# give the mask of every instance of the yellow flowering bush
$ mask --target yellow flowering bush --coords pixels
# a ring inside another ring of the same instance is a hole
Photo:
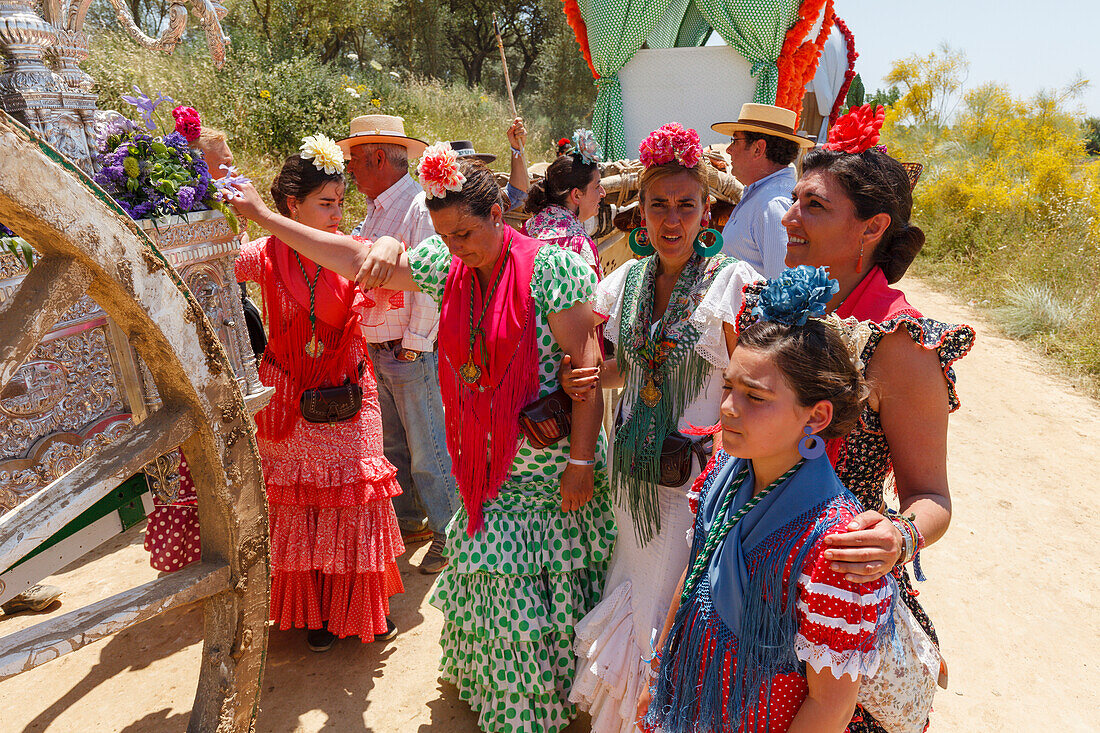
[[[948,120],[921,119],[919,110],[927,110],[936,85],[914,84],[920,96],[907,100],[904,94],[888,113],[881,138],[895,158],[923,163],[926,169],[914,193],[914,221],[925,230],[928,240],[914,271],[934,277],[977,304],[987,306],[1011,335],[1027,338],[1074,369],[1091,377],[1091,387],[1100,389],[1100,299],[1094,294],[1100,277],[1100,161],[1086,154],[1080,116],[1071,111],[1072,94],[1041,93],[1030,99],[1015,98],[1004,85],[986,84],[962,93],[956,113]]]

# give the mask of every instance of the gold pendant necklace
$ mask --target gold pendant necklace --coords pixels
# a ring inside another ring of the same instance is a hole
[[[475,384],[480,378],[483,370],[474,362],[471,354],[469,361],[460,367],[459,372],[462,379],[468,384]]]
[[[304,347],[305,353],[311,357],[316,358],[320,356],[324,351],[324,344],[318,340],[315,333],[310,341]]]
[[[663,394],[661,390],[656,383],[651,373],[645,384],[640,391],[639,396],[643,402],[648,407],[653,408],[661,401]]]

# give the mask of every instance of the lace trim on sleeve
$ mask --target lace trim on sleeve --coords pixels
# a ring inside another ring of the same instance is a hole
[[[631,268],[640,261],[633,260],[623,264],[600,282],[597,288],[594,310],[598,315],[607,319],[607,323],[605,327],[605,337],[617,345],[621,319],[621,312],[625,283]]]
[[[878,344],[884,336],[904,327],[913,341],[927,349],[936,351],[945,377],[947,381],[949,394],[949,412],[955,412],[961,404],[956,391],[956,378],[953,366],[955,362],[967,355],[972,348],[976,337],[974,329],[970,325],[945,323],[929,318],[917,318],[906,315],[878,324],[871,324],[872,334],[863,350],[862,359],[867,364]]]
[[[877,671],[881,660],[877,648],[866,652],[851,650],[838,652],[823,644],[813,644],[799,632],[795,638],[795,654],[798,659],[812,667],[819,674],[827,667],[834,678],[839,679],[847,673],[854,681],[859,676],[872,677]]]
[[[691,321],[700,335],[695,345],[695,351],[709,363],[722,370],[728,365],[729,358],[727,352],[723,324],[737,325],[737,319],[742,303],[742,293],[746,284],[759,280],[761,276],[747,263],[739,261],[727,265],[718,273],[691,317]]]

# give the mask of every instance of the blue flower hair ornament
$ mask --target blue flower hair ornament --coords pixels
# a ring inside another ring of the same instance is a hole
[[[800,266],[786,270],[776,277],[769,280],[760,294],[758,303],[751,312],[761,319],[781,323],[791,326],[804,326],[810,317],[819,318],[825,315],[828,302],[839,290],[839,282],[830,278],[826,267]]]
[[[572,154],[580,157],[585,164],[592,164],[600,162],[603,154],[592,130],[583,128],[579,128],[574,131],[572,142],[573,147]]]

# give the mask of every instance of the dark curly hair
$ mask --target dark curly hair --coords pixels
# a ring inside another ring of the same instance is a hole
[[[803,162],[803,174],[816,170],[828,172],[835,178],[855,205],[856,213],[860,219],[868,219],[880,213],[889,214],[891,222],[874,251],[872,262],[882,269],[889,283],[896,283],[904,274],[923,246],[925,239],[924,231],[909,222],[912,211],[912,196],[910,179],[902,164],[875,148],[856,154],[820,149],[809,151]]]
[[[484,219],[489,218],[492,207],[495,203],[505,209],[500,187],[497,183],[494,174],[479,160],[463,159],[459,161],[459,169],[466,179],[460,191],[447,191],[444,197],[431,197],[426,200],[428,211],[437,211],[456,205],[465,205],[473,215]]]
[[[824,400],[833,404],[833,420],[817,435],[826,440],[845,436],[855,427],[869,391],[863,378],[852,362],[847,349],[836,329],[819,320],[811,319],[803,326],[792,326],[772,321],[759,321],[746,328],[740,333],[737,346],[766,352],[773,355],[776,366],[796,395],[800,406],[809,407]]]
[[[297,153],[288,157],[272,183],[270,191],[276,207],[281,214],[288,217],[291,215],[287,200],[291,196],[301,200],[328,182],[345,182],[344,173],[327,173],[317,168],[311,160],[304,159]]]

